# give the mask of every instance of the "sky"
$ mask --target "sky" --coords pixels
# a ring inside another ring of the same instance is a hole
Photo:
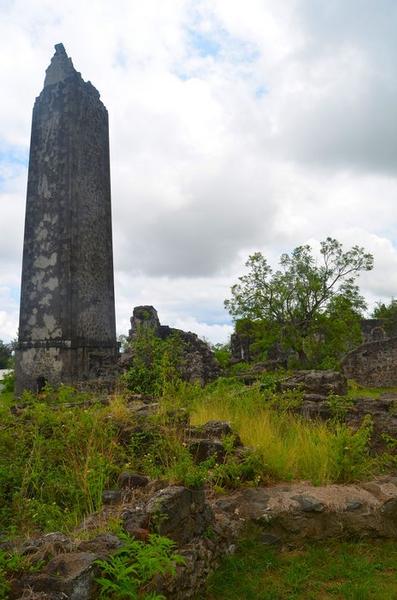
[[[0,0],[0,67],[2,86],[0,97],[0,339],[11,340],[17,331],[31,113],[35,97],[39,94],[56,43],[62,42],[76,69],[98,89],[109,112],[110,131],[113,227],[117,332],[126,334],[134,305],[154,304],[162,323],[195,332],[211,342],[226,342],[232,330],[232,321],[222,305],[250,253],[261,250],[275,267],[280,254],[307,242],[315,248],[328,236],[337,237],[346,248],[358,243],[375,255],[375,269],[360,276],[360,287],[371,309],[375,302],[397,296],[397,6],[396,0],[153,0]]]

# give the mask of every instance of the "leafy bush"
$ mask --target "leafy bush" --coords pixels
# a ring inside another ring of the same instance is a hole
[[[149,600],[165,600],[165,597],[154,592],[147,592],[143,590],[155,575],[175,574],[175,565],[184,563],[184,559],[174,552],[175,543],[168,538],[151,534],[147,544],[133,539],[126,535],[122,535],[123,545],[107,560],[98,560],[97,564],[101,570],[101,576],[96,580],[100,588],[100,598],[107,600],[132,600],[136,599]]]
[[[333,416],[337,421],[343,421],[345,418],[348,412],[354,405],[354,401],[351,397],[347,396],[341,396],[334,394],[328,396],[327,400]]]
[[[230,344],[216,344],[212,349],[215,357],[219,364],[221,368],[226,369],[229,365],[231,357]]]
[[[35,564],[30,562],[29,557],[21,555],[15,552],[0,550],[0,600],[6,600],[9,598],[10,586],[9,580],[17,575],[21,572],[34,572],[40,569],[43,565],[43,561],[37,561]]]
[[[15,373],[16,372],[12,371],[11,372],[6,374],[1,381],[2,391],[7,393],[8,392],[12,392],[14,391],[15,383]]]
[[[332,447],[335,460],[335,480],[339,482],[346,482],[361,479],[371,474],[371,462],[369,458],[369,443],[373,427],[373,423],[370,416],[367,415],[359,429],[354,433],[343,425],[338,425],[333,439]]]
[[[131,391],[156,396],[160,396],[167,392],[168,388],[174,386],[176,382],[180,381],[180,375],[183,364],[183,354],[181,341],[179,335],[171,335],[167,339],[162,340],[154,335],[153,331],[149,328],[142,328],[138,333],[131,345],[133,356],[131,368],[122,376],[122,380]]]

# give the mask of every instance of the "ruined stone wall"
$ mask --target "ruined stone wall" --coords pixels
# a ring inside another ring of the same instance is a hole
[[[362,319],[360,324],[364,343],[378,341],[389,337],[386,332],[384,322],[380,319]]]
[[[363,344],[354,350],[347,354],[342,363],[342,368],[345,375],[363,385],[376,387],[381,386],[397,386],[397,337],[393,337]]]
[[[133,309],[133,314],[130,320],[131,328],[129,331],[129,339],[132,344],[132,356],[128,351],[126,354],[126,360],[124,361],[127,366],[133,362],[133,343],[140,331],[149,330],[157,337],[163,340],[175,335],[180,340],[182,355],[182,362],[180,376],[186,381],[204,384],[216,379],[220,373],[220,368],[209,345],[198,337],[196,333],[187,332],[164,325],[160,323],[156,309],[150,305],[138,306]]]
[[[91,377],[89,349],[96,353],[117,356],[114,297],[110,189],[108,115],[96,89],[75,70],[62,45],[57,45],[55,55],[48,70],[44,88],[35,103],[33,113],[27,195],[20,312],[19,341],[16,357],[17,394],[25,388],[34,389],[40,377],[54,384],[62,382],[70,383]]]

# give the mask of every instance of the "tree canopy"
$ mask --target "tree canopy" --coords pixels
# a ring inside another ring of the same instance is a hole
[[[384,324],[385,329],[388,335],[391,336],[397,335],[397,299],[391,298],[390,302],[387,304],[380,302],[378,302],[372,313],[373,318],[380,319]]]
[[[373,256],[357,245],[344,252],[341,242],[329,237],[320,243],[320,256],[317,260],[310,245],[297,246],[291,254],[282,254],[279,262],[280,268],[274,272],[261,252],[250,255],[246,264],[249,272],[239,278],[239,282],[231,287],[231,298],[225,300],[225,307],[235,319],[243,318],[267,323],[272,332],[272,336],[297,353],[303,362],[307,360],[309,346],[318,345],[320,341],[324,344],[330,336],[332,327],[331,316],[334,323],[334,335],[339,328],[339,334],[348,335],[348,330],[354,321],[356,325],[366,305],[356,282],[361,271],[370,271],[373,267]]]
[[[7,344],[5,344],[1,339],[0,342],[0,369],[5,369],[9,367],[12,352],[11,345]]]

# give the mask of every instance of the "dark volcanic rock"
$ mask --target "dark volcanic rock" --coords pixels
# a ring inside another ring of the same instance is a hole
[[[109,533],[105,533],[99,535],[93,539],[81,542],[78,546],[78,552],[87,552],[92,553],[96,555],[102,559],[106,558],[111,553],[122,545],[121,541],[118,537],[113,534]]]
[[[303,512],[324,512],[324,504],[316,499],[312,497],[306,496],[300,495],[302,496],[292,496],[292,499],[296,500],[299,504],[300,508]]]
[[[397,337],[395,333],[393,337],[369,342],[361,345],[347,354],[342,361],[342,367],[343,371],[347,377],[355,380],[362,385],[371,387],[386,386],[397,386]]]
[[[123,514],[123,528],[128,534],[132,536],[137,537],[137,532],[148,529],[149,517],[144,508],[143,507],[139,507],[134,510],[126,510]]]
[[[280,387],[281,391],[296,390],[300,390],[304,393],[304,397],[308,395],[307,400],[321,400],[322,397],[326,397],[330,395],[347,395],[347,381],[345,376],[341,373],[334,371],[322,371],[310,370],[308,371],[298,371],[286,379],[280,382]]]
[[[195,426],[187,428],[185,433],[188,440],[188,447],[196,462],[199,463],[211,457],[215,457],[218,462],[223,462],[226,456],[226,449],[223,439],[230,436],[233,448],[239,448],[243,446],[238,435],[234,433],[229,423],[224,421],[217,421],[213,420],[199,426]]]
[[[229,423],[225,421],[219,421],[213,420],[207,422],[203,425],[191,427],[187,430],[189,437],[194,438],[199,438],[220,439],[228,435],[232,435],[233,431]]]
[[[149,482],[149,478],[143,475],[126,471],[127,472],[123,472],[119,475],[118,482],[119,486],[122,488],[132,489],[141,487],[145,487]]]
[[[211,457],[215,458],[217,462],[223,462],[226,455],[226,451],[224,446],[222,442],[218,440],[210,439],[195,439],[190,442],[188,448],[193,457],[195,462],[198,463],[205,461]]]
[[[170,486],[156,493],[148,502],[146,509],[150,519],[151,528],[154,526],[157,531],[162,535],[168,536],[180,545],[188,542],[203,533],[213,521],[213,514],[211,509],[207,503],[205,497],[204,490],[200,489],[191,490],[181,486]]]
[[[89,552],[80,552],[76,553],[61,554],[52,559],[40,573],[36,574],[26,575],[13,582],[12,591],[12,598],[18,598],[27,588],[31,588],[34,592],[44,592],[48,594],[50,598],[57,597],[72,600],[92,600],[93,596],[95,571],[94,564],[98,556]]]

